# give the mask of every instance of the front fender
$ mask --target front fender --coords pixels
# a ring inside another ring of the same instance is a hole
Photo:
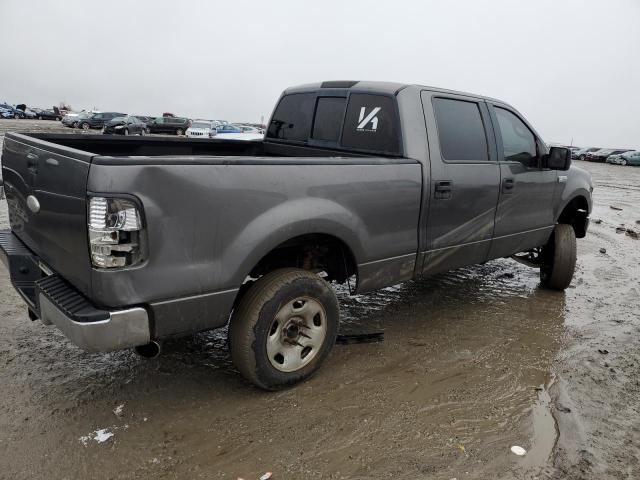
[[[572,165],[565,175],[567,179],[561,192],[558,200],[554,217],[556,221],[570,202],[579,197],[585,198],[588,208],[588,216],[592,211],[592,198],[593,184],[591,176],[588,172]],[[563,176],[563,172],[558,172],[559,177]]]

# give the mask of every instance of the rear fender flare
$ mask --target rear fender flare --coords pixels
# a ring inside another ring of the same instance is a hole
[[[283,242],[305,234],[324,234],[334,236],[347,245],[353,254],[356,265],[364,256],[364,247],[368,233],[362,219],[342,205],[327,199],[313,198],[302,198],[280,204],[264,212],[246,225],[221,254],[221,270],[224,284],[236,287],[242,284],[250,272],[264,256]]]

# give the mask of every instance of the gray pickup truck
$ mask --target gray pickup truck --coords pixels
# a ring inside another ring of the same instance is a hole
[[[27,304],[29,317],[58,327],[75,344],[91,352],[133,348],[147,357],[158,353],[160,340],[229,325],[229,347],[237,370],[259,387],[274,390],[310,376],[329,354],[338,333],[339,304],[330,282],[348,283],[351,291],[360,293],[468,265],[508,256],[541,270],[541,285],[564,290],[572,279],[576,257],[576,239],[586,236],[593,188],[589,174],[571,165],[569,150],[548,147],[520,113],[506,103],[486,97],[423,86],[391,83],[333,81],[288,88],[277,103],[263,141],[252,142],[151,137],[117,138],[89,135],[7,133],[2,154],[2,171],[12,230],[0,231],[0,250],[13,284]]]

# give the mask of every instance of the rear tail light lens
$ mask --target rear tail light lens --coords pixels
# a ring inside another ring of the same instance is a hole
[[[119,198],[99,197],[89,197],[89,216],[88,229],[91,260],[94,267],[101,268],[121,268],[134,265],[144,260],[141,245],[142,240],[141,235],[143,230],[141,214],[137,206],[133,201]]]

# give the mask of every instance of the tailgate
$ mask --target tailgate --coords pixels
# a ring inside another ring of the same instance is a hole
[[[8,133],[5,138],[1,160],[3,177],[11,227],[14,233],[51,268],[85,294],[89,294],[91,269],[87,236],[87,180],[92,154],[21,134]]]

